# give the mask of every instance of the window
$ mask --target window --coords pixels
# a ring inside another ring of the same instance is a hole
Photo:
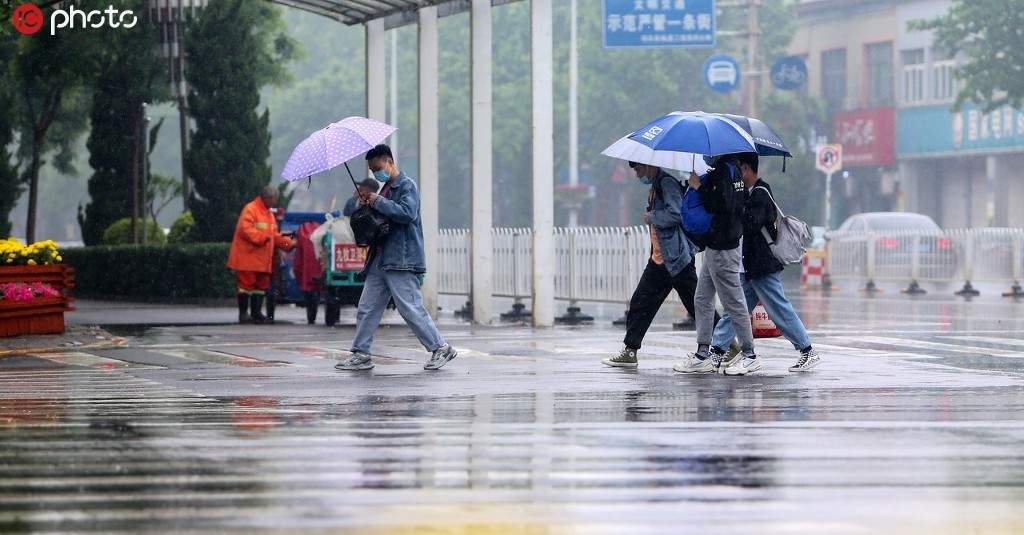
[[[846,96],[847,81],[846,76],[846,49],[836,49],[827,51],[821,53],[822,85],[822,96],[826,102],[830,112],[843,109]]]
[[[915,49],[913,50],[906,50],[901,52],[902,74],[902,101],[906,104],[916,104],[925,101],[925,61],[923,49]]]
[[[952,58],[943,49],[933,48],[932,53],[933,62],[931,71],[932,89],[932,98],[937,101],[953,101],[959,92],[959,83],[955,76],[956,61]]]
[[[867,45],[865,49],[867,76],[867,106],[885,106],[893,104],[893,55],[891,42]]]

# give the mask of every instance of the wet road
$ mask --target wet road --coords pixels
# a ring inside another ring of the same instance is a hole
[[[300,325],[127,328],[128,348],[0,358],[0,532],[175,532],[528,533],[1024,533],[1024,302],[894,297],[868,299],[807,296],[798,304],[827,363],[813,374],[795,376],[785,371],[796,355],[782,340],[760,341],[766,370],[747,378],[679,376],[669,368],[694,342],[692,334],[657,325],[649,336],[637,371],[606,369],[597,361],[620,347],[621,330],[601,327],[533,331],[522,327],[477,328],[448,321],[442,330],[462,354],[435,374],[420,369],[425,356],[404,328],[385,328],[378,337],[376,369],[356,374],[333,371],[353,331]]]

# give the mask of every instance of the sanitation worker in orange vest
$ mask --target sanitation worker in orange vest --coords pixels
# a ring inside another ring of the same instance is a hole
[[[275,218],[270,209],[276,206],[278,199],[278,190],[273,186],[265,186],[260,195],[243,208],[237,223],[231,247],[227,266],[236,272],[237,284],[237,298],[239,313],[239,323],[265,323],[266,319],[261,312],[263,301],[270,284],[275,249],[291,250],[294,246],[294,241],[279,234]]]

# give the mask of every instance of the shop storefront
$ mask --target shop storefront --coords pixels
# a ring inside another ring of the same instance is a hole
[[[954,111],[947,105],[910,107],[901,109],[897,113],[896,151],[899,162],[899,177],[908,193],[908,209],[930,215],[945,228],[993,226],[1024,226],[1024,166],[1024,113],[1009,107],[1000,108],[987,113],[979,106],[966,103],[960,111]]]
[[[843,177],[833,194],[838,194],[843,200],[843,209],[838,212],[845,215],[866,212],[898,210],[900,189],[897,178],[894,136],[895,126],[895,109],[891,107],[877,107],[838,112],[833,115],[833,135],[830,141],[843,145]]]

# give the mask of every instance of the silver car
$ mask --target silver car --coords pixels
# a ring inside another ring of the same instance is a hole
[[[826,240],[840,239],[845,242],[867,242],[869,237],[874,236],[876,271],[879,276],[903,272],[911,265],[915,238],[917,243],[920,275],[921,279],[934,278],[946,279],[955,275],[960,255],[959,247],[931,218],[923,214],[899,212],[873,212],[853,215],[846,219],[837,231],[826,234]],[[855,261],[853,266],[864,266],[863,262]],[[864,254],[864,248],[858,248],[859,254]]]

